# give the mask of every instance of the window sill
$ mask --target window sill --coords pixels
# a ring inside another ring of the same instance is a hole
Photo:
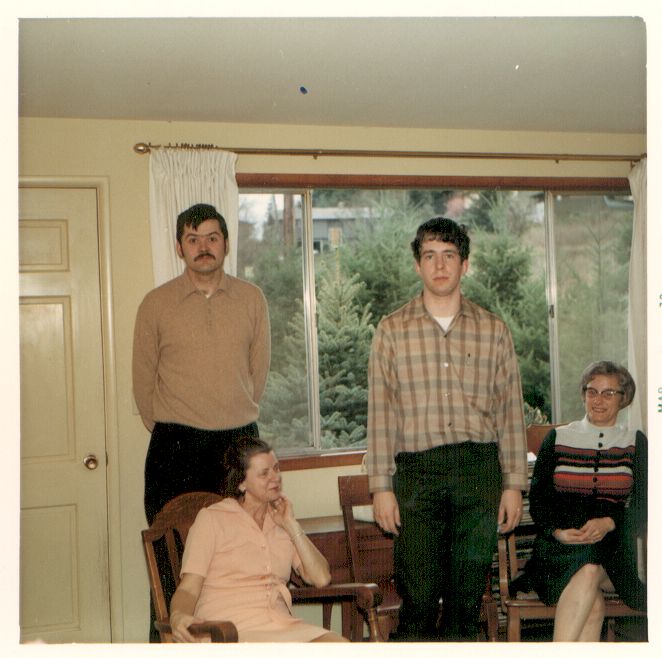
[[[315,453],[307,455],[296,455],[279,457],[281,471],[292,471],[323,468],[360,465],[366,452],[365,450],[319,453]]]

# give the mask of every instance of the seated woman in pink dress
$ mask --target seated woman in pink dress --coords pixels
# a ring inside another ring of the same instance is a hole
[[[330,582],[329,564],[324,557],[307,537],[294,516],[291,502],[283,494],[278,460],[268,444],[258,438],[244,436],[229,446],[224,459],[224,479],[221,492],[225,499],[200,511],[189,532],[182,561],[181,581],[172,599],[170,619],[175,641],[195,642],[188,629],[191,623],[218,619],[231,621],[237,626],[239,642],[338,642],[347,640],[341,635],[307,623],[293,616],[291,610],[291,597],[287,587],[292,568],[308,583],[322,588]]]

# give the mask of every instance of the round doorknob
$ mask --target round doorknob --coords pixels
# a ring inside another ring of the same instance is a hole
[[[83,464],[90,470],[95,470],[98,466],[98,460],[96,456],[92,454],[86,456],[83,460]]]

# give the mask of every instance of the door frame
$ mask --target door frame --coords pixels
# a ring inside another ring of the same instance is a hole
[[[110,621],[111,643],[123,642],[124,630],[122,607],[121,539],[118,414],[118,406],[116,382],[116,368],[112,298],[111,247],[109,192],[109,177],[19,176],[19,188],[51,188],[56,189],[79,188],[96,190],[97,203],[97,225],[99,268],[101,330],[101,342],[103,366],[103,397],[105,409],[104,421],[107,459],[106,484],[109,595],[110,599]]]

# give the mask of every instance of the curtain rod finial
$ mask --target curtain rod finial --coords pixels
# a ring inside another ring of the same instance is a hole
[[[135,144],[133,148],[135,152],[141,154],[145,154],[150,153],[151,149],[150,150],[150,145],[143,142],[142,142]]]

